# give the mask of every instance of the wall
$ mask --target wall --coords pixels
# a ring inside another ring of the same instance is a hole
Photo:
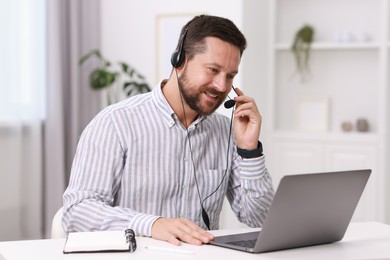
[[[268,13],[269,7],[269,1],[265,0],[245,0],[243,3],[243,22],[242,29],[247,38],[248,46],[243,58],[242,68],[242,80],[246,95],[253,97],[256,101],[259,110],[263,118],[263,124],[261,132],[260,139],[263,143],[263,147],[266,152],[267,146],[265,138],[267,127],[264,123],[268,114],[267,107],[267,85],[269,81],[269,76],[270,72],[268,64],[269,64],[269,31],[270,27],[268,23],[270,14]]]
[[[102,24],[102,32],[101,47],[106,56],[114,60],[125,60],[137,67],[149,80],[151,84],[155,84],[160,80],[156,78],[156,62],[157,50],[156,41],[157,37],[156,24],[156,19],[157,15],[166,14],[200,14],[204,13],[228,17],[236,23],[239,28],[242,24],[241,5],[241,1],[225,1],[221,0],[215,1],[195,1],[197,0],[187,1],[172,0],[166,1],[139,1],[117,0],[101,0]]]

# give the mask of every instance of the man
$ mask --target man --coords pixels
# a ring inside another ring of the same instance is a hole
[[[262,119],[254,100],[244,95],[240,89],[235,89],[238,96],[234,98],[236,105],[233,122],[233,136],[229,118],[213,112],[223,103],[232,87],[233,79],[237,74],[242,54],[246,47],[246,39],[230,20],[214,16],[202,15],[194,18],[183,27],[177,49],[172,56],[173,69],[169,79],[163,81],[150,93],[135,96],[105,109],[96,116],[86,128],[81,137],[73,163],[69,186],[64,194],[64,209],[63,226],[67,232],[74,231],[121,229],[131,228],[139,235],[150,236],[179,246],[182,241],[193,244],[208,243],[214,237],[204,229],[217,229],[224,196],[226,195],[237,218],[251,227],[261,227],[273,198],[274,192],[270,175],[265,167],[265,160],[259,139]]]

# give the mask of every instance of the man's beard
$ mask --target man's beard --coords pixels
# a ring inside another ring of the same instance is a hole
[[[222,92],[217,91],[213,88],[205,87],[207,86],[202,86],[198,88],[192,86],[188,83],[188,79],[185,70],[178,80],[179,89],[184,100],[190,108],[200,115],[205,116],[209,115],[215,111],[223,102],[226,98],[226,95]],[[218,96],[218,100],[215,102],[206,102],[206,108],[202,108],[200,102],[200,94],[207,92],[214,94]]]

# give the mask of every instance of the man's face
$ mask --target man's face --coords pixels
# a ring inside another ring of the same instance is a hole
[[[215,111],[224,101],[231,89],[235,75],[238,73],[238,68],[240,61],[240,52],[238,48],[217,38],[209,37],[206,40],[206,51],[196,55],[186,63],[179,78],[179,85],[183,98],[190,108],[201,115],[208,115]]]

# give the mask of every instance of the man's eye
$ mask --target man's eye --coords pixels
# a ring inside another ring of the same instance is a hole
[[[213,73],[218,73],[218,69],[210,67],[209,66],[209,70]]]
[[[227,75],[227,79],[229,80],[233,80],[235,76],[236,75]]]

